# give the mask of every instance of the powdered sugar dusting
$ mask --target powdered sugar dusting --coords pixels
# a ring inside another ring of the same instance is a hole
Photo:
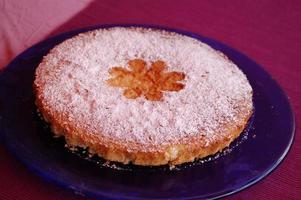
[[[252,89],[243,73],[231,62],[208,46],[194,39],[178,34],[139,28],[112,28],[104,30],[98,30],[82,34],[66,41],[54,48],[44,59],[41,65],[37,68],[35,86],[44,88],[40,95],[44,105],[50,112],[59,113],[69,120],[64,122],[75,129],[79,127],[87,134],[93,134],[108,138],[117,143],[125,145],[129,143],[140,144],[146,148],[157,148],[165,144],[176,143],[194,135],[203,134],[206,146],[219,137],[223,137],[223,132],[220,128],[222,124],[234,122],[238,124],[243,123],[239,117],[238,113],[251,111],[252,105]],[[164,92],[164,101],[148,101],[143,96],[134,100],[128,99],[122,95],[123,89],[111,87],[105,81],[111,77],[108,73],[109,68],[116,66],[127,67],[127,61],[138,58],[150,63],[157,60],[163,60],[167,65],[167,70],[184,72],[186,76],[184,82],[185,88],[177,92]]]

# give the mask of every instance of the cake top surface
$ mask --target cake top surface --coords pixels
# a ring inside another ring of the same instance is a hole
[[[82,131],[86,134],[91,134],[107,138],[124,145],[135,143],[143,146],[147,149],[156,148],[163,145],[182,141],[192,136],[202,134],[205,141],[208,145],[219,137],[223,137],[223,132],[221,128],[224,124],[231,123],[242,124],[240,114],[252,109],[252,89],[245,75],[227,58],[207,45],[195,39],[175,33],[143,28],[126,28],[117,27],[106,29],[101,29],[81,34],[65,41],[51,50],[37,69],[35,84],[38,89],[38,94],[43,101],[43,105],[49,113],[63,119],[68,126]],[[182,85],[180,89],[174,90],[166,90],[166,84],[162,83],[160,87],[156,87],[155,99],[150,99],[144,91],[149,89],[129,90],[129,96],[126,95],[126,82],[121,85],[111,85],[109,80],[114,78],[114,69],[129,71],[140,70],[131,66],[131,62],[138,61],[144,62],[144,70],[151,70],[153,63],[162,62],[166,73],[175,73],[182,74],[181,78],[177,78],[171,85],[177,84]]]

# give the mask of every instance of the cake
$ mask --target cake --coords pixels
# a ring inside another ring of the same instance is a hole
[[[69,147],[85,147],[91,154],[95,154],[109,161],[114,161],[126,164],[149,166],[156,166],[168,164],[172,166],[196,160],[221,151],[240,135],[252,114],[253,107],[252,98],[252,89],[246,77],[238,67],[223,54],[198,40],[181,34],[155,29],[135,27],[115,27],[85,32],[66,40],[52,49],[43,59],[37,68],[35,75],[34,88],[36,96],[36,105],[44,120],[49,123],[53,132],[57,136],[63,136]]]

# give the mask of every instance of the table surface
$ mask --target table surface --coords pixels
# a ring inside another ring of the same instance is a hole
[[[44,0],[22,0],[16,1],[0,0],[0,70],[4,68],[14,57],[35,43],[53,35],[77,28],[99,24],[113,24],[128,23],[161,25],[193,32],[218,40],[244,53],[261,65],[278,81],[289,97],[295,113],[297,126],[296,135],[292,148],[282,164],[266,178],[250,188],[231,196],[227,199],[300,199],[301,189],[301,138],[300,134],[301,106],[300,76],[301,70],[298,60],[301,50],[301,1],[285,0],[270,1],[266,0],[222,1],[213,0],[209,1],[188,0],[176,1],[171,0],[153,1],[141,0],[137,1],[131,0],[112,1],[82,0],[67,0],[63,1],[57,0],[48,1]],[[80,200],[89,198],[77,195],[46,182],[30,172],[4,148],[0,142],[0,200],[29,199],[49,199],[64,200],[73,199]]]

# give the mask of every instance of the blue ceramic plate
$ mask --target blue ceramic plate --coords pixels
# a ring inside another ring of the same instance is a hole
[[[0,75],[0,132],[8,149],[12,152],[32,170],[47,180],[54,182],[81,194],[108,199],[162,199],[166,198],[173,199],[216,198],[228,195],[241,190],[255,183],[266,176],[283,160],[291,145],[295,129],[294,116],[287,97],[276,82],[255,62],[233,49],[217,41],[194,34],[168,28],[152,27],[172,31],[193,37],[202,41],[227,55],[247,76],[254,90],[255,115],[253,117],[253,122],[249,124],[248,137],[230,152],[215,159],[210,159],[206,162],[199,162],[191,166],[180,166],[178,170],[169,171],[162,168],[157,169],[144,167],[118,170],[96,164],[81,158],[77,155],[69,152],[64,148],[63,140],[53,140],[49,131],[37,117],[32,87],[35,69],[45,54],[57,44],[79,33],[98,28],[104,28],[112,26],[98,26],[77,30],[62,34],[44,41],[30,48],[17,57]]]

